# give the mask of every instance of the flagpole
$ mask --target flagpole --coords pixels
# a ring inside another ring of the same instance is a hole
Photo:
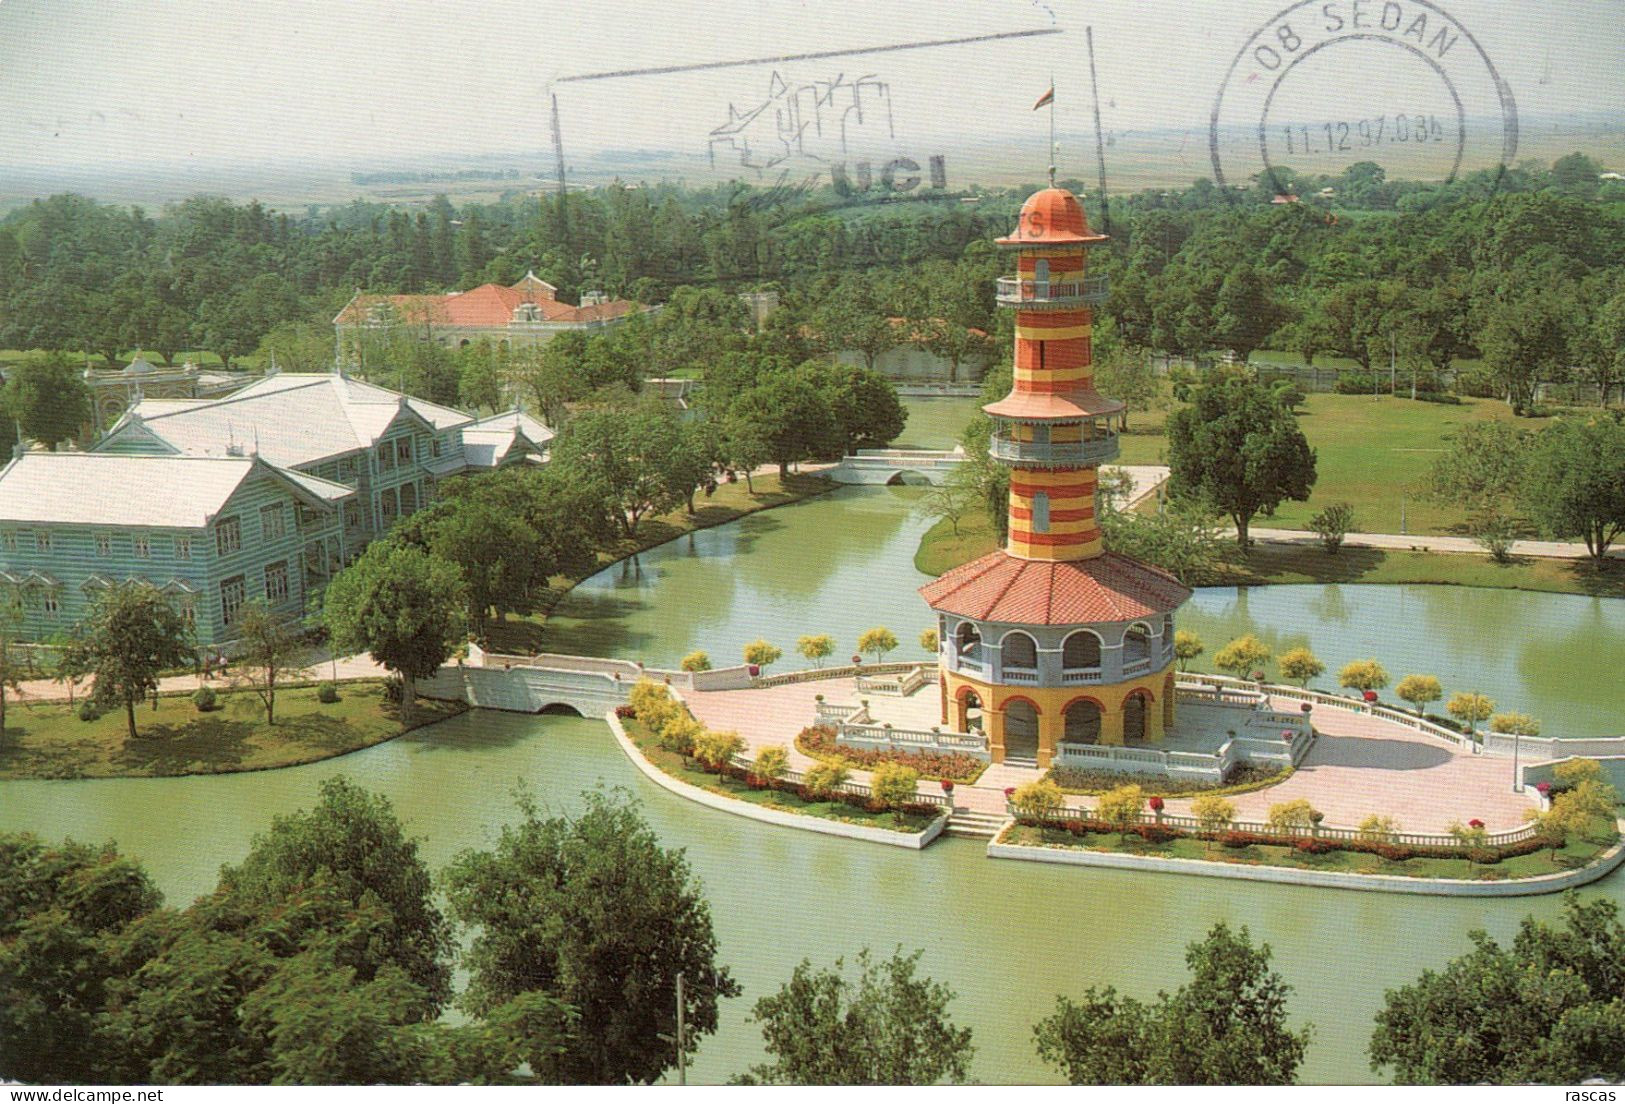
[[[1049,104],[1049,133],[1048,166],[1049,183],[1051,187],[1055,186],[1056,169],[1055,160],[1055,108],[1054,91],[1055,85],[1052,71],[1050,84],[1051,100]]]

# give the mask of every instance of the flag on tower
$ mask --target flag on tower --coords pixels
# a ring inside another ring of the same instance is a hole
[[[1032,110],[1036,111],[1040,108],[1052,104],[1054,99],[1054,88],[1053,84],[1037,101],[1033,106]]]

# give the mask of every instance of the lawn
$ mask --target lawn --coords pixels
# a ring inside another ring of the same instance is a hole
[[[1257,541],[1244,557],[1232,544],[1231,558],[1214,577],[1196,580],[1199,585],[1264,585],[1272,583],[1419,583],[1488,587],[1625,598],[1625,561],[1614,559],[1595,569],[1589,561],[1515,556],[1509,564],[1496,564],[1488,555],[1413,551],[1394,551],[1346,546],[1336,555],[1327,554],[1319,545],[1282,544]],[[978,514],[961,520],[957,537],[947,521],[938,521],[922,538],[914,559],[916,569],[933,577],[998,547],[986,516]],[[1417,537],[1419,548],[1427,538]]]
[[[1290,846],[1252,845],[1236,849],[1185,836],[1163,843],[1150,843],[1132,834],[1124,841],[1117,832],[1089,833],[1079,837],[1063,829],[1012,824],[997,842],[1036,846],[1194,860],[1237,865],[1263,865],[1332,872],[1483,881],[1529,878],[1575,869],[1589,864],[1619,839],[1613,824],[1599,820],[1586,835],[1571,839],[1554,854],[1548,848],[1492,863],[1473,863],[1466,859],[1418,858],[1395,861],[1359,851],[1332,851],[1319,855],[1303,853]]]
[[[1308,502],[1285,502],[1272,517],[1255,517],[1253,526],[1307,530],[1310,518],[1327,503],[1347,502],[1354,506],[1357,530],[1375,533],[1400,533],[1403,513],[1404,531],[1415,535],[1459,533],[1467,515],[1459,508],[1427,501],[1419,489],[1434,458],[1446,447],[1445,438],[1460,425],[1485,420],[1514,421],[1509,405],[1496,400],[1466,398],[1458,405],[1413,401],[1407,398],[1312,394],[1299,410],[1299,423],[1317,457],[1317,480]],[[1166,439],[1161,430],[1166,414],[1131,415],[1131,433],[1121,438],[1120,464],[1166,464]],[[1550,419],[1528,418],[1515,420],[1522,429],[1541,429]]]
[[[82,721],[65,702],[24,707],[11,703],[0,751],[0,778],[128,777],[226,773],[288,766],[323,759],[378,744],[406,731],[399,718],[399,707],[384,700],[382,682],[341,683],[337,703],[319,703],[314,685],[278,691],[276,725],[266,725],[260,699],[249,690],[221,693],[217,709],[201,714],[187,693],[161,696],[155,711],[149,702],[136,710],[137,739],[128,739],[124,710],[114,710],[93,721]],[[418,699],[412,729],[464,712],[464,704]]]
[[[684,507],[659,515],[641,519],[635,539],[625,539],[598,554],[597,570],[688,533],[726,523],[755,512],[802,500],[834,490],[838,484],[819,474],[791,474],[782,479],[776,474],[753,476],[754,494],[748,489],[745,481],[721,484],[711,497],[697,496],[695,514],[689,515]],[[544,650],[546,616],[581,579],[558,576],[536,610],[524,616],[500,619],[488,625],[487,644],[491,651],[507,654],[531,654]]]
[[[905,813],[900,820],[890,811],[871,811],[842,802],[805,800],[793,791],[754,789],[741,780],[706,772],[686,757],[662,747],[654,735],[636,719],[626,718],[621,721],[628,737],[649,762],[670,776],[707,791],[765,807],[859,825],[909,833],[918,833],[929,827],[936,817]]]

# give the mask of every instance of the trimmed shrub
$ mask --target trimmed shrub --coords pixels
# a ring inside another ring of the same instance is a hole
[[[339,700],[339,693],[336,684],[330,681],[321,683],[317,690],[317,700],[324,704],[333,704]]]
[[[1272,805],[1269,810],[1266,819],[1271,828],[1283,832],[1309,828],[1316,823],[1315,816],[1316,812],[1306,799],[1297,799]]]
[[[744,749],[745,743],[736,731],[712,731],[703,729],[692,739],[692,754],[703,763],[715,769],[730,766],[731,757]]]
[[[782,777],[788,769],[789,765],[788,749],[781,745],[776,745],[763,748],[756,754],[752,768],[754,773],[763,779],[776,780]]]
[[[684,656],[680,662],[680,669],[689,673],[708,671],[712,669],[712,664],[707,653],[702,650],[697,650]]]
[[[697,743],[705,733],[704,726],[680,707],[675,707],[666,716],[657,734],[661,746],[682,756],[697,755]]]
[[[817,798],[827,798],[850,780],[850,771],[844,766],[835,763],[819,762],[805,772],[803,786],[810,794]]]
[[[870,788],[874,798],[885,807],[901,812],[903,806],[916,803],[919,773],[911,768],[895,763],[882,763],[872,773]]]
[[[204,686],[197,689],[191,696],[193,702],[199,712],[208,712],[214,710],[217,705],[217,695],[212,687]]]
[[[1064,803],[1064,796],[1059,787],[1052,782],[1043,779],[1018,787],[1010,798],[1011,802],[1019,808],[1037,814],[1049,813],[1060,810]]]
[[[101,712],[92,699],[81,702],[77,710],[77,717],[84,722],[92,722],[99,719]]]

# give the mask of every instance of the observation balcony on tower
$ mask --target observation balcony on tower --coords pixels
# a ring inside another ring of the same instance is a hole
[[[997,277],[996,286],[996,301],[1003,306],[1012,306],[1024,310],[1074,310],[1103,303],[1109,296],[1109,276],[1093,276],[1078,280],[1046,280],[1022,276]]]
[[[1119,443],[1116,434],[1106,433],[1071,442],[1044,442],[1020,440],[1009,436],[1007,432],[995,432],[989,443],[990,455],[997,460],[1032,465],[1058,467],[1079,467],[1109,462],[1119,456]]]

